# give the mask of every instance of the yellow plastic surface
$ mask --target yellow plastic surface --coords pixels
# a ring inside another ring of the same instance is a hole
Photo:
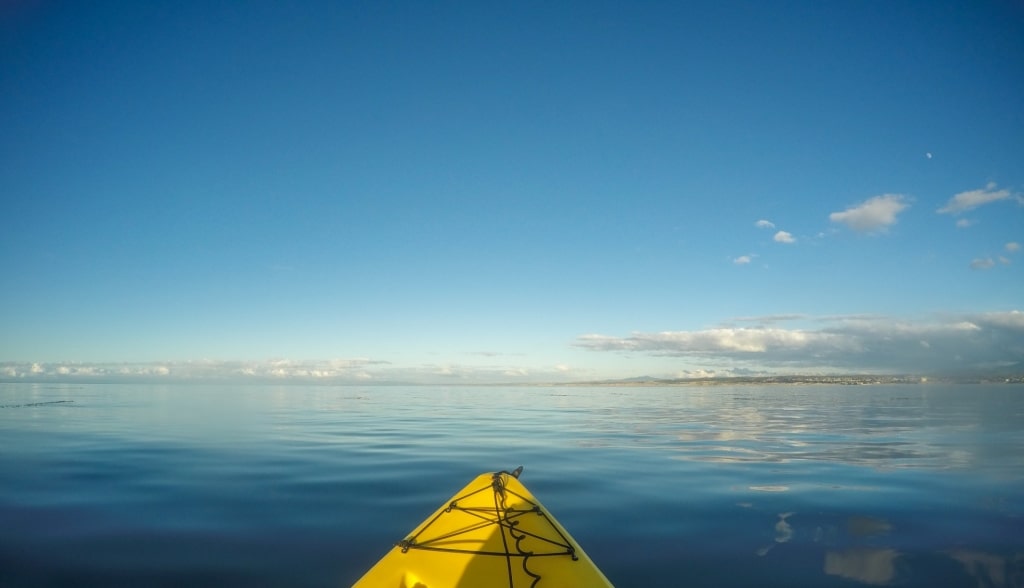
[[[611,588],[611,584],[563,527],[555,520],[518,479],[506,473],[494,474],[481,474],[443,505],[389,552],[356,583],[353,588]]]

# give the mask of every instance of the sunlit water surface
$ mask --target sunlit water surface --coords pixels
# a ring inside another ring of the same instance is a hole
[[[398,387],[66,385],[0,384],[0,587],[71,586],[349,586],[396,541],[478,473],[524,465],[523,481],[573,535],[617,587],[879,586],[1024,587],[1024,387],[1011,385],[619,387]]]

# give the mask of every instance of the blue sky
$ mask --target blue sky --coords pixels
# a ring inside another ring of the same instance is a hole
[[[1021,371],[1024,348],[1024,6],[1018,1],[940,2],[437,3],[391,2],[13,2],[0,7],[0,180],[4,225],[0,238],[0,377],[304,378],[330,382],[525,382],[770,373]]]

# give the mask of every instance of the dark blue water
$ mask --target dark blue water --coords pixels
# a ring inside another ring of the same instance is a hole
[[[73,586],[349,586],[396,541],[478,473],[524,465],[523,481],[575,537],[618,588],[662,586],[1024,586],[1024,386],[766,386],[643,388],[549,388],[64,385],[0,384],[0,587]]]

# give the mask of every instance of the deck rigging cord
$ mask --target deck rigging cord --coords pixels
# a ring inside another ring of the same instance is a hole
[[[509,588],[516,588],[514,583],[513,560],[520,559],[523,572],[532,579],[529,588],[536,588],[542,577],[527,566],[531,557],[569,557],[574,561],[579,559],[573,544],[551,520],[540,505],[507,487],[506,482],[509,476],[517,479],[523,470],[521,466],[510,472],[503,470],[492,474],[490,483],[453,499],[446,508],[439,512],[418,531],[396,544],[404,554],[411,549],[499,557],[505,557]],[[443,546],[454,538],[496,525],[500,533],[502,550],[467,549]],[[428,531],[435,522],[452,513],[468,515],[479,521],[450,532],[431,537]],[[487,491],[493,492],[493,507],[460,506],[460,502]],[[519,523],[531,516],[539,517],[543,524],[544,534],[524,530]],[[543,551],[525,549],[523,543],[527,539],[539,540]],[[508,505],[511,496],[514,505]]]

